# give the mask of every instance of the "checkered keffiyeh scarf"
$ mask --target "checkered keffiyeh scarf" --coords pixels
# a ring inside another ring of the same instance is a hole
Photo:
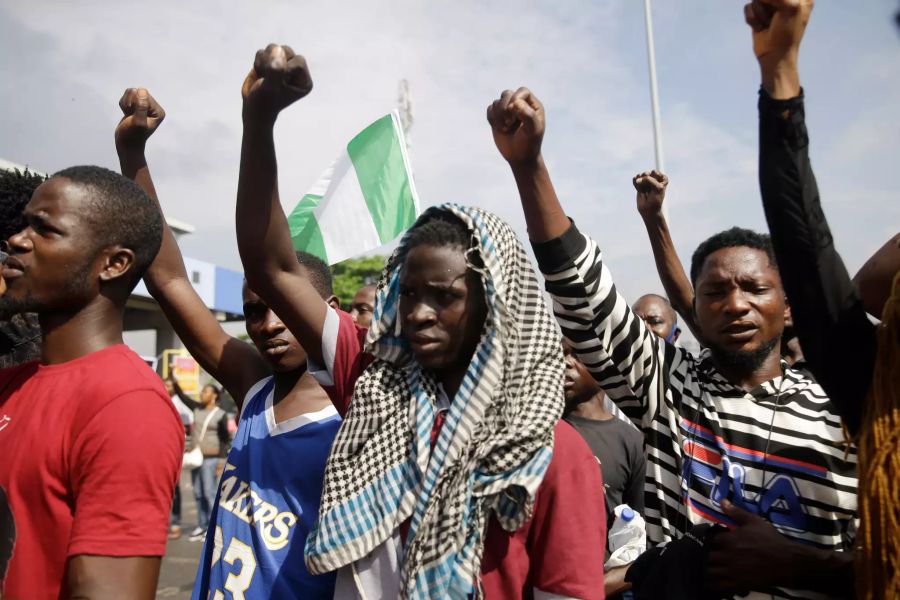
[[[476,208],[448,204],[425,211],[417,224],[442,211],[457,215],[473,233],[468,265],[482,276],[488,313],[479,343],[433,448],[429,440],[436,413],[437,381],[417,365],[398,329],[399,272],[407,251],[405,237],[389,261],[378,287],[374,319],[366,343],[376,360],[358,379],[350,409],[336,438],[328,460],[318,522],[307,538],[305,562],[312,573],[328,572],[357,561],[388,540],[404,521],[410,519],[400,576],[402,598],[463,598],[471,594],[480,595],[480,567],[487,525],[492,512],[505,531],[516,531],[531,515],[536,491],[552,458],[553,430],[563,410],[563,361],[558,330],[526,254],[511,228],[496,216]],[[470,258],[476,252],[483,267]]]

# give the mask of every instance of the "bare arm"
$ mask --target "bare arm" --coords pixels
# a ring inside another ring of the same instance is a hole
[[[287,221],[280,203],[277,181],[277,166],[274,143],[274,125],[279,111],[306,95],[313,87],[304,58],[287,47],[270,44],[266,49],[258,51],[254,65],[242,88],[244,133],[242,144],[236,215],[238,245],[249,285],[279,316],[295,336],[313,361],[322,363],[322,333],[327,311],[325,302],[309,280],[296,259]]]
[[[161,557],[118,557],[80,555],[69,558],[67,563],[66,584],[69,598],[73,600],[117,600],[125,597],[134,600],[153,600],[156,596],[156,590],[161,561]]]
[[[682,318],[698,341],[703,341],[693,318],[694,291],[691,283],[676,252],[662,208],[668,181],[667,175],[656,171],[640,173],[632,179],[637,192],[637,207],[647,230],[657,269],[661,282],[672,306]]]
[[[891,293],[893,279],[900,270],[900,232],[886,243],[864,264],[853,278],[853,282],[858,290],[866,310],[870,314],[881,319],[885,304]]]
[[[193,411],[202,408],[203,404],[193,399],[184,392],[180,386],[177,379],[176,379],[170,375],[170,380],[177,397],[184,403],[186,407]]]
[[[177,334],[200,365],[225,386],[240,407],[247,392],[253,384],[269,374],[269,368],[257,351],[249,345],[227,334],[193,288],[187,275],[182,256],[171,230],[164,222],[164,234],[160,251],[144,277],[147,288],[160,305]],[[135,181],[159,207],[159,202],[150,174],[145,155],[145,142],[165,117],[163,110],[144,89],[128,89],[119,103],[125,115],[116,130],[116,145],[123,175]]]

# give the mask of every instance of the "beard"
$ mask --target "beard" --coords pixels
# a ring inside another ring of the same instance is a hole
[[[91,292],[91,284],[89,277],[92,265],[89,261],[72,271],[62,285],[62,294],[54,298],[39,299],[30,291],[26,292],[25,296],[20,298],[12,297],[9,288],[4,295],[0,296],[0,319],[7,320],[14,315],[24,313],[43,313],[66,312],[75,306],[82,304]]]
[[[763,343],[756,350],[742,351],[731,351],[718,347],[710,345],[709,347],[712,355],[717,364],[723,365],[732,370],[746,373],[750,373],[759,369],[772,352],[779,344],[781,340],[780,334]]]

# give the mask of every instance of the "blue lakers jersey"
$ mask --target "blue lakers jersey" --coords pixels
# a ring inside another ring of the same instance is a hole
[[[274,379],[268,378],[257,383],[248,393],[239,424],[221,479],[191,600],[290,599],[329,599],[333,597],[335,573],[315,577],[306,570],[303,555],[306,538],[317,517],[327,456],[342,420],[332,406],[317,412],[301,415],[276,424],[273,409]]]

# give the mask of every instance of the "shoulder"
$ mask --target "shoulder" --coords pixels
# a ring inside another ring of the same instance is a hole
[[[37,371],[38,361],[34,360],[29,362],[0,369],[0,393],[2,393],[3,388],[17,379],[22,378],[26,378]]]
[[[268,385],[273,381],[274,376],[268,376],[258,381],[250,387],[243,400],[243,407],[240,413],[240,419],[242,420],[254,412],[256,412],[253,407],[258,403],[263,402],[272,390],[272,386]]]
[[[561,474],[576,472],[586,468],[596,471],[596,458],[587,443],[582,436],[573,426],[563,420],[559,420],[554,428],[553,455],[545,477],[545,482],[555,481]]]

